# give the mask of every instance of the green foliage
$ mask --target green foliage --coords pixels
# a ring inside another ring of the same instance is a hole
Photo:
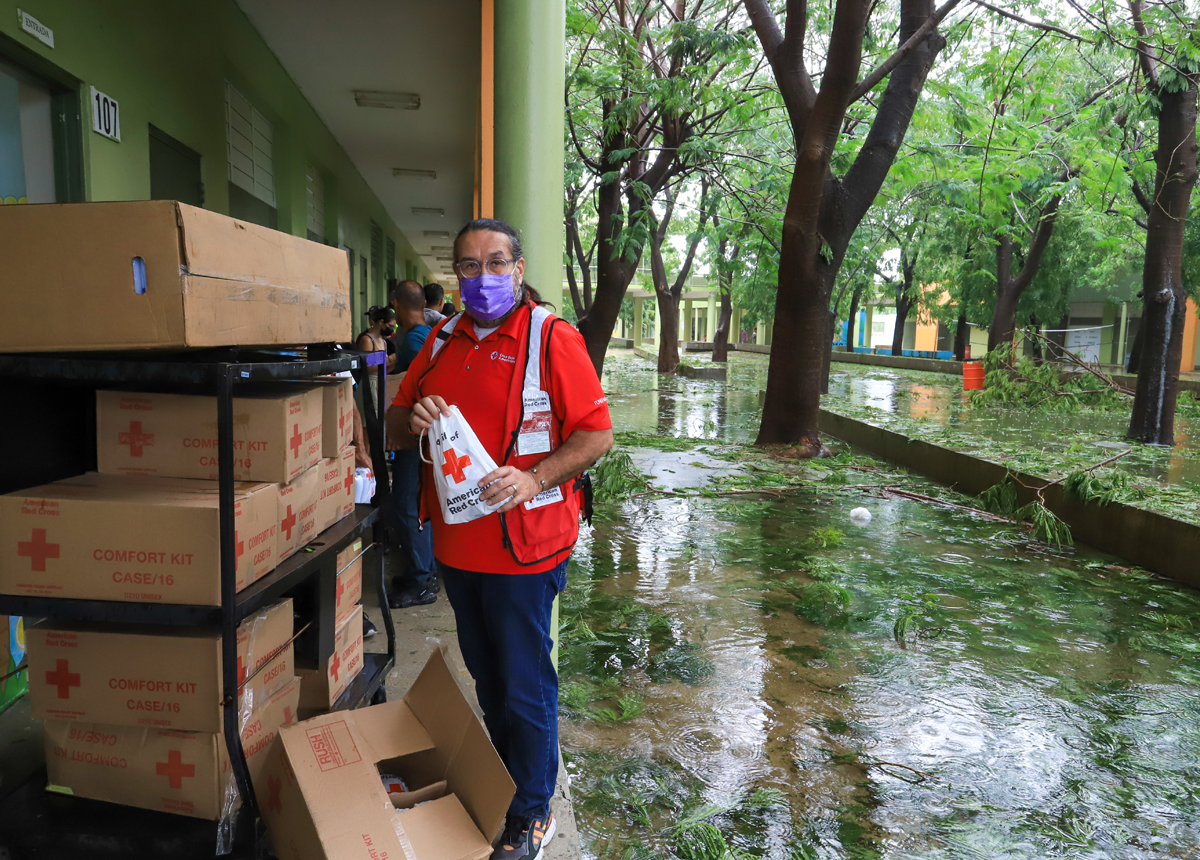
[[[648,490],[650,485],[645,476],[639,471],[626,451],[614,447],[589,471],[592,477],[595,500],[600,503],[609,504],[623,500],[636,493]]]
[[[844,533],[840,530],[834,527],[821,527],[814,530],[807,542],[807,546],[811,549],[826,549],[838,547],[842,544],[844,537]]]
[[[908,591],[904,591],[899,594],[901,600],[899,614],[894,624],[893,633],[895,640],[900,643],[904,643],[909,635],[909,630],[919,622],[932,622],[941,616],[940,596],[935,593],[926,593],[918,595]],[[922,633],[918,631],[913,638],[919,637]]]
[[[980,507],[984,510],[1002,516],[1013,517],[1019,507],[1016,484],[1007,474],[1005,479],[982,492],[977,498]]]
[[[1010,345],[1004,345],[989,352],[984,360],[986,389],[970,391],[971,406],[1014,408],[1067,412],[1091,409],[1102,411],[1128,411],[1130,404],[1129,399],[1091,374],[1084,373],[1063,377],[1060,367],[1050,363],[1036,364],[1030,356],[1022,356],[1013,364]]]
[[[1070,528],[1052,512],[1041,503],[1034,501],[1018,509],[1014,515],[1014,519],[1029,526],[1031,536],[1035,539],[1047,544],[1053,544],[1060,547],[1072,544],[1073,540]]]
[[[1063,482],[1064,489],[1068,495],[1083,503],[1094,503],[1102,506],[1115,502],[1140,501],[1146,497],[1146,491],[1139,487],[1133,487],[1127,474],[1116,470],[1107,470],[1103,473],[1083,470],[1074,470],[1067,475]]]

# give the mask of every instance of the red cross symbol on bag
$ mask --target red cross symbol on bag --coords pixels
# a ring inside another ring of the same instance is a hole
[[[455,483],[460,483],[465,479],[464,468],[471,465],[471,460],[469,455],[465,455],[460,458],[452,447],[451,448],[444,453],[444,463],[442,467],[443,474],[452,478]]]

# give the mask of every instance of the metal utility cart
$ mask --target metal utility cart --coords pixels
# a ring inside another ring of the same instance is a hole
[[[232,348],[164,354],[159,352],[84,354],[62,357],[42,355],[0,355],[0,398],[9,413],[0,424],[0,491],[5,493],[81,474],[96,467],[95,390],[115,386],[217,396],[222,604],[215,606],[141,603],[0,595],[0,614],[127,624],[203,625],[220,628],[223,644],[224,733],[242,804],[232,844],[234,858],[263,856],[265,842],[238,730],[236,632],[242,619],[285,596],[292,596],[297,616],[296,665],[323,666],[334,650],[336,554],[358,536],[370,533],[365,547],[383,544],[379,508],[364,503],[270,573],[239,592],[235,591],[233,396],[239,384],[303,380],[350,370],[362,391],[364,423],[374,463],[384,465],[385,367],[369,376],[368,365],[380,365],[385,355],[348,351],[324,343],[297,350],[264,352]],[[0,850],[4,858],[119,857],[212,857],[217,843],[217,822],[48,793],[44,770],[17,786],[0,784]],[[337,702],[334,709],[347,709],[384,700],[384,682],[395,661],[395,628],[386,602],[383,552],[376,551],[372,570],[387,635],[387,653],[365,653],[363,670]],[[388,471],[379,468],[376,500],[388,497]],[[364,589],[370,580],[364,568]]]

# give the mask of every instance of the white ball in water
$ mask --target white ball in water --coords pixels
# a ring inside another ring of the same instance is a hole
[[[850,511],[849,517],[853,523],[860,525],[865,525],[871,521],[872,515],[868,509],[864,507],[858,507]]]

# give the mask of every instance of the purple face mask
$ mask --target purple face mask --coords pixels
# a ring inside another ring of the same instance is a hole
[[[472,278],[460,278],[460,286],[462,299],[472,317],[479,321],[487,322],[499,319],[512,310],[516,303],[513,285],[512,274],[497,275],[484,272]]]

